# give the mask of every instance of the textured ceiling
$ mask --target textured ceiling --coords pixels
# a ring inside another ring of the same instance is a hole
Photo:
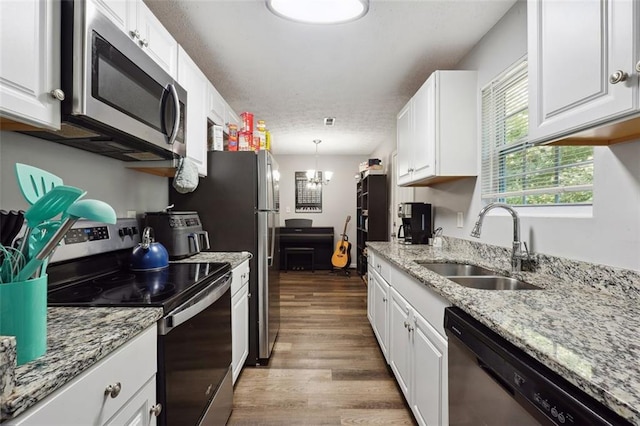
[[[371,0],[369,13],[363,18],[351,23],[324,26],[289,22],[270,13],[263,1],[257,0],[144,0],[149,7],[196,62],[221,94],[236,112],[251,111],[257,119],[264,119],[273,136],[275,154],[311,154],[316,149],[312,139],[322,139],[318,154],[369,155],[383,142],[395,139],[395,115],[435,69],[451,69],[514,4],[516,0],[455,0],[429,1]],[[326,128],[323,117],[336,117],[335,127]]]

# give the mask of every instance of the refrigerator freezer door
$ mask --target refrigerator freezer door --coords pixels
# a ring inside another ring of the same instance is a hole
[[[275,212],[258,212],[258,219],[258,335],[258,356],[262,359],[270,358],[280,326],[280,295],[279,272],[279,235],[278,231],[279,221],[279,214]]]
[[[278,192],[279,182],[279,176],[278,165],[269,151],[259,151],[257,154],[258,170],[258,211],[279,211],[279,196]]]

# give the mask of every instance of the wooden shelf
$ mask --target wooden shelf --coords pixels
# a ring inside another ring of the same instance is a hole
[[[385,173],[370,173],[370,171],[361,172],[361,178],[357,184],[357,242],[356,247],[357,271],[359,275],[365,276],[367,272],[367,260],[363,253],[366,248],[366,241],[388,241],[388,221],[387,182]]]

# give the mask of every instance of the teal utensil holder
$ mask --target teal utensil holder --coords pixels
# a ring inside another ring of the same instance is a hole
[[[42,356],[46,351],[47,343],[47,275],[26,281],[4,284],[0,284],[0,336],[16,336],[17,364],[21,365]]]

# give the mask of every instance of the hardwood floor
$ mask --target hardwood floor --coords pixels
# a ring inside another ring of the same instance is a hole
[[[385,425],[416,424],[384,359],[367,318],[366,287],[361,278],[353,273],[351,278],[330,274],[326,271],[306,272],[289,272],[281,274],[282,323],[269,366],[246,367],[237,382],[234,391],[234,407],[228,425],[359,425],[376,424]]]

